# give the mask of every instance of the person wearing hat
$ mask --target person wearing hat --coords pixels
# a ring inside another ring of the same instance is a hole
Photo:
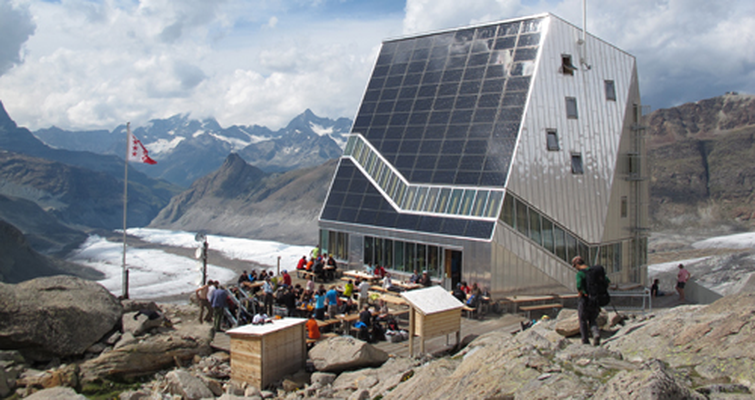
[[[427,270],[424,270],[420,279],[419,283],[425,287],[428,287],[432,285],[432,281],[429,275]]]
[[[283,270],[282,273],[282,284],[288,287],[291,287],[292,283],[292,279],[290,275],[288,274],[287,270]]]

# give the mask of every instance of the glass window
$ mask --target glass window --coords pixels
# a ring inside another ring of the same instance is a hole
[[[363,165],[367,171],[368,175],[373,175],[374,170],[376,161],[376,157],[374,152],[370,151],[368,157],[367,156],[367,161],[365,165]]]
[[[581,154],[572,154],[571,157],[571,165],[572,173],[575,174],[583,174],[584,172],[583,167],[582,158]]]
[[[416,269],[415,262],[415,243],[405,243],[404,248],[404,265],[407,271],[412,271]]]
[[[574,119],[578,119],[577,104],[576,98],[572,97],[566,97],[566,108],[567,118]]]
[[[415,201],[412,205],[411,209],[415,211],[421,211],[424,205],[424,202],[427,194],[428,188],[426,187],[420,187],[417,192]]]
[[[541,228],[541,217],[539,213],[533,209],[529,209],[529,227],[530,239],[537,243],[542,245]]]
[[[395,198],[396,204],[400,207],[398,208],[403,208],[402,205],[403,204],[407,186],[403,181],[399,180],[397,187],[398,185],[397,193]]]
[[[578,256],[577,242],[576,238],[572,235],[568,233],[565,234],[566,238],[567,256],[567,260],[569,261],[575,257],[577,254]]]
[[[363,256],[365,265],[374,265],[373,253],[374,241],[372,237],[366,236],[364,238],[364,252]]]
[[[353,153],[353,157],[358,160],[361,156],[363,150],[364,144],[362,140],[358,140],[355,144],[355,147]]]
[[[451,192],[451,188],[442,188],[440,191],[438,200],[435,209],[435,213],[445,213],[447,208],[448,202]]]
[[[615,244],[614,245],[614,257],[613,262],[614,268],[614,272],[618,272],[622,270],[622,243],[617,243]]]
[[[440,259],[439,254],[439,249],[437,246],[427,245],[427,265],[428,275],[433,276],[438,276],[439,274]]]
[[[427,199],[423,208],[422,211],[428,212],[432,212],[434,211],[435,203],[437,199],[440,189],[436,187],[432,187],[428,192]]]
[[[355,136],[350,136],[347,142],[344,152],[344,156],[350,156],[352,153],[357,140],[357,136],[353,135]]]
[[[627,196],[622,196],[621,199],[621,206],[620,208],[621,218],[626,218],[628,215],[628,201]]]
[[[393,259],[393,241],[389,239],[385,239],[383,245],[383,253],[382,260],[386,268],[391,268],[392,263]]]
[[[548,129],[547,131],[546,129],[547,146],[547,150],[550,151],[556,151],[560,150],[557,132],[555,129]]]
[[[528,207],[523,202],[516,200],[516,218],[517,222],[516,224],[517,230],[525,236],[529,236]]]
[[[461,198],[463,193],[463,189],[453,189],[449,200],[449,204],[448,208],[447,213],[452,214],[457,214],[459,208],[461,203]]]
[[[500,210],[502,197],[503,197],[503,192],[497,191],[492,191],[489,195],[484,216],[490,218],[494,218]]]
[[[400,271],[406,271],[404,256],[404,242],[398,241],[394,241],[394,255],[393,268]]]
[[[555,254],[564,261],[569,262],[571,261],[567,259],[565,239],[565,234],[564,230],[559,227],[554,225],[553,227]]]
[[[386,191],[390,197],[394,200],[394,203],[396,201],[395,194],[398,178],[392,171],[389,175],[389,177]]]
[[[374,242],[373,259],[376,265],[384,266],[385,265],[383,257],[383,250],[384,238],[373,238]]]
[[[329,231],[327,230],[320,230],[320,244],[319,246],[321,250],[321,252],[326,253],[330,253],[328,245],[329,241],[328,242],[329,236]]]
[[[486,190],[479,190],[475,199],[473,208],[472,209],[471,215],[476,216],[483,216],[483,212],[485,203],[486,203],[489,192]]]
[[[516,224],[514,216],[515,216],[515,211],[514,206],[515,202],[512,195],[506,195],[504,198],[503,207],[501,213],[501,220],[510,226],[515,228]]]
[[[469,215],[472,207],[476,192],[476,190],[472,189],[465,189],[462,204],[460,209],[458,213],[462,215]]]
[[[416,195],[417,190],[417,186],[410,186],[406,192],[406,195],[402,202],[401,207],[403,209],[408,210],[410,209]]]
[[[418,270],[423,270],[427,269],[426,256],[426,246],[422,244],[416,244],[416,248],[415,265]]]
[[[613,80],[606,80],[604,81],[606,100],[609,101],[616,101],[616,97],[615,84]]]
[[[542,218],[541,223],[542,221],[541,237],[542,235],[542,244],[549,252],[555,253],[554,237],[553,232],[553,225],[551,221],[546,218]]]
[[[562,64],[560,70],[561,73],[565,75],[573,76],[575,71],[578,69],[573,65],[571,55],[567,54],[562,54],[561,58],[562,60]]]

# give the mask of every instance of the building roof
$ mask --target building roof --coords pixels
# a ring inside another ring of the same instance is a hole
[[[227,334],[231,336],[261,336],[280,330],[285,329],[298,324],[302,324],[306,323],[307,319],[299,318],[286,318],[278,320],[273,319],[272,322],[260,325],[254,325],[250,324],[237,327],[233,329],[226,331]]]
[[[427,288],[414,290],[401,293],[401,296],[407,300],[413,308],[415,308],[424,315],[428,315],[462,308],[463,304],[446,290],[440,286],[432,286]]]
[[[543,37],[548,16],[538,16],[387,41],[383,44],[352,129],[352,136],[338,168],[321,216],[322,220],[370,225],[482,239],[490,238],[500,208],[504,188],[521,126],[535,65]]]

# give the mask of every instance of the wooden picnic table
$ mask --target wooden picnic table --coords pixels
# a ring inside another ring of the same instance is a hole
[[[524,304],[540,302],[546,301],[550,301],[554,300],[554,296],[550,295],[537,295],[533,296],[527,295],[523,295],[519,296],[514,296],[504,297],[505,301],[513,304],[513,313],[517,313],[519,305]]]
[[[355,279],[359,278],[359,279],[363,280],[372,281],[379,281],[381,278],[377,276],[372,275],[362,272],[353,270],[351,271],[344,271],[343,274],[345,276],[351,277]]]
[[[251,282],[245,281],[241,283],[242,288],[245,290],[254,292],[258,289],[262,287],[264,283],[264,281],[259,281]]]
[[[396,296],[388,294],[383,294],[381,295],[380,295],[379,299],[384,301],[387,303],[397,305],[408,305],[408,303],[403,298]]]
[[[407,291],[416,289],[424,287],[420,284],[414,283],[406,283],[402,282],[398,281],[400,282],[392,282],[392,285],[397,286]]]

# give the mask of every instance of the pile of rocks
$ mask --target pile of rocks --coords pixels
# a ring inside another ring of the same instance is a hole
[[[28,359],[24,350],[0,351],[0,397],[13,393],[36,398],[80,399],[75,390],[90,382],[99,382],[111,379],[127,380],[139,377],[147,380],[139,388],[120,393],[120,399],[294,399],[316,398],[359,399],[537,398],[656,399],[708,399],[753,398],[755,374],[755,292],[725,297],[710,306],[683,306],[637,315],[603,314],[604,331],[603,346],[596,347],[580,344],[575,311],[564,309],[556,320],[542,320],[521,332],[495,331],[476,337],[454,354],[429,356],[419,359],[390,356],[371,345],[350,337],[337,337],[319,342],[309,353],[312,373],[301,371],[268,388],[257,388],[231,380],[230,355],[222,352],[211,353],[209,327],[188,320],[195,317],[195,309],[185,306],[125,303],[121,321],[123,332],[107,332],[100,340],[88,345],[77,358],[56,358],[44,364]],[[157,326],[142,317],[137,310],[152,309],[161,312],[163,322]]]

